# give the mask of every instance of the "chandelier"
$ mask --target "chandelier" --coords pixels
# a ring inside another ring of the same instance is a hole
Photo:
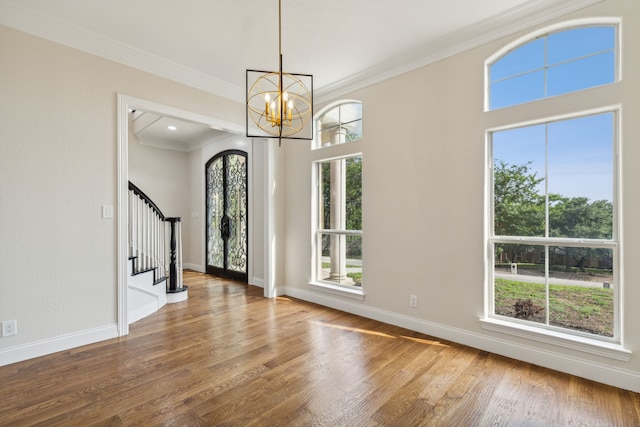
[[[282,37],[282,1],[279,0],[279,71],[246,70],[246,102],[247,106],[246,131],[247,137],[283,138],[309,140],[313,138],[313,127],[311,119],[313,115],[313,75],[288,73],[283,72]]]

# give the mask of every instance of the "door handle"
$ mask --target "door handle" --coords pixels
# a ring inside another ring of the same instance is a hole
[[[221,237],[224,239],[228,239],[230,235],[230,219],[226,214],[221,218],[220,229]]]

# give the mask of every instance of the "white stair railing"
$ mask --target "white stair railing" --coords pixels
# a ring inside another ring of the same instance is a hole
[[[138,272],[155,270],[155,281],[168,279],[167,292],[180,292],[186,288],[183,284],[182,249],[182,243],[181,222],[179,217],[166,218],[152,200],[137,187],[129,181],[129,227],[128,231],[129,237],[129,256],[136,258],[134,274]]]

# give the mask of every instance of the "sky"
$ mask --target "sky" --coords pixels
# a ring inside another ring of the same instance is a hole
[[[519,165],[531,162],[530,168],[541,178],[546,176],[549,192],[568,197],[588,197],[591,201],[600,200],[613,201],[614,129],[614,113],[605,113],[544,124],[507,130],[493,133],[493,160]],[[607,26],[582,28],[556,33],[532,41],[504,56],[491,67],[491,92],[490,103],[492,110],[609,83],[615,82],[615,27]],[[538,191],[544,195],[544,182]]]

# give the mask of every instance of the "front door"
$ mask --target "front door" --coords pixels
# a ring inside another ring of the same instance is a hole
[[[229,150],[218,154],[208,161],[205,168],[206,184],[207,226],[207,273],[247,282],[248,274],[248,196],[247,153],[239,150]]]

